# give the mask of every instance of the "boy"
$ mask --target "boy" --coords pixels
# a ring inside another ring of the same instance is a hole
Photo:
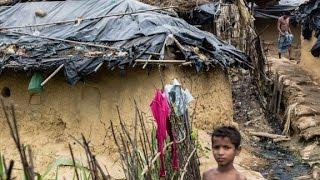
[[[246,180],[245,176],[242,175],[234,168],[233,163],[235,156],[239,155],[241,149],[240,145],[241,141],[241,136],[239,132],[236,128],[228,126],[224,126],[217,129],[215,129],[212,135],[212,150],[214,157],[218,164],[218,168],[209,170],[203,173],[203,180]]]
[[[287,50],[289,53],[289,59],[292,60],[293,60],[292,54],[291,51],[291,46],[293,42],[293,36],[290,27],[290,18],[288,14],[289,13],[283,13],[285,14],[278,19],[277,28],[279,32],[278,45],[279,57],[281,60],[281,54],[286,52]]]

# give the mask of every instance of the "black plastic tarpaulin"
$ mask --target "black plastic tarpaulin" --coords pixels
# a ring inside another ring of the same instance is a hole
[[[311,52],[315,57],[319,57],[320,53],[320,35],[319,37],[320,29],[320,1],[318,0],[309,0],[309,1],[301,5],[296,13],[297,19],[300,22],[302,26],[302,34],[305,39],[309,39],[312,37],[312,33],[315,32],[315,34],[318,39],[315,45],[312,47]]]
[[[209,23],[213,21],[215,17],[219,16],[221,12],[220,9],[221,3],[219,2],[210,2],[196,7],[192,10],[186,14],[180,14],[180,18],[181,17],[187,21],[189,23],[193,25],[201,25],[207,23]]]
[[[281,0],[275,4],[263,7],[259,6],[254,6],[254,17],[269,19],[277,19],[284,14],[284,13],[289,14],[293,12],[299,8],[299,6],[306,0]],[[293,18],[294,18],[294,16],[290,17]],[[265,1],[266,3],[269,1]]]
[[[255,6],[254,9],[254,17],[258,18],[273,19],[277,19],[284,14],[284,13],[289,14],[298,8],[298,6],[290,5],[273,5],[275,6],[271,6],[263,8],[258,6]]]
[[[64,70],[68,83],[74,84],[80,79],[93,72],[102,61],[111,69],[118,67],[123,69],[133,64],[136,59],[160,58],[163,47],[168,36],[172,36],[178,43],[185,60],[195,63],[198,71],[203,66],[219,66],[223,67],[236,66],[250,66],[250,60],[246,55],[233,47],[218,39],[212,34],[200,30],[181,19],[169,16],[165,11],[146,11],[142,13],[132,13],[157,8],[134,0],[82,0],[74,1],[70,0],[62,2],[41,2],[19,3],[0,13],[0,49],[4,58],[0,65],[2,69],[9,68],[26,71],[43,71],[56,68],[64,63]],[[40,10],[46,13],[44,17],[37,16],[35,12]],[[81,42],[86,44],[69,42]]]

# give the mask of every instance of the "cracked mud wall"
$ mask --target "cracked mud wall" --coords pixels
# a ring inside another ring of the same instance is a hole
[[[86,137],[90,138],[93,148],[94,154],[103,155],[104,161],[108,161],[115,156],[115,149],[110,128],[110,120],[112,120],[116,126],[119,126],[118,116],[116,110],[116,105],[118,105],[123,118],[129,127],[131,127],[134,115],[134,105],[133,100],[135,99],[141,110],[146,113],[147,119],[147,123],[151,126],[153,122],[149,106],[154,94],[156,88],[161,88],[161,82],[158,70],[156,69],[151,72],[149,76],[146,70],[128,70],[125,76],[121,77],[119,72],[108,72],[101,70],[97,73],[87,78],[85,83],[81,82],[73,87],[65,83],[62,73],[56,76],[45,85],[44,90],[40,95],[30,95],[27,89],[31,76],[27,77],[25,73],[10,72],[4,71],[0,79],[0,88],[9,87],[11,96],[5,99],[5,101],[12,101],[16,105],[16,109],[19,129],[24,143],[31,145],[35,156],[35,166],[42,172],[50,162],[58,156],[65,156],[69,157],[68,143],[73,142],[69,134],[79,138],[80,133],[84,133]],[[233,112],[232,107],[232,99],[230,83],[228,77],[224,71],[218,69],[203,73],[197,74],[193,68],[176,68],[169,65],[163,72],[165,83],[170,83],[176,77],[186,89],[187,87],[196,99],[191,105],[190,110],[190,115],[194,115],[194,124],[196,128],[210,130],[216,125],[222,123],[232,123]],[[17,158],[18,156],[12,140],[9,135],[9,130],[4,122],[4,115],[1,111],[0,116],[1,123],[0,124],[0,152],[5,154],[6,157],[10,157]],[[195,108],[196,114],[193,114]],[[114,166],[110,163],[110,167]]]
[[[311,40],[304,40],[302,37],[301,44],[301,64],[300,64],[303,69],[310,73],[315,80],[320,83],[320,59],[319,57],[315,57],[312,55],[310,51],[312,47],[315,43],[317,39],[313,36]]]

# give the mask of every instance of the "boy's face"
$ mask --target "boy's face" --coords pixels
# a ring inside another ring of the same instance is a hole
[[[212,150],[214,157],[217,162],[219,166],[225,166],[230,164],[231,162],[232,164],[235,157],[235,156],[239,155],[240,151],[241,151],[240,147],[237,149],[236,149],[234,144],[232,144],[231,140],[227,137],[215,137],[214,135],[212,145]]]

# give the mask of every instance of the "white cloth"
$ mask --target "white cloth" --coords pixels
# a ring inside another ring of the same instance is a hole
[[[167,96],[168,97],[169,97],[170,104],[173,106],[175,114],[178,116],[184,115],[186,111],[190,102],[194,100],[194,99],[189,90],[187,89],[183,90],[181,86],[181,85],[177,79],[174,79],[172,84],[169,84],[165,86],[165,92]]]

